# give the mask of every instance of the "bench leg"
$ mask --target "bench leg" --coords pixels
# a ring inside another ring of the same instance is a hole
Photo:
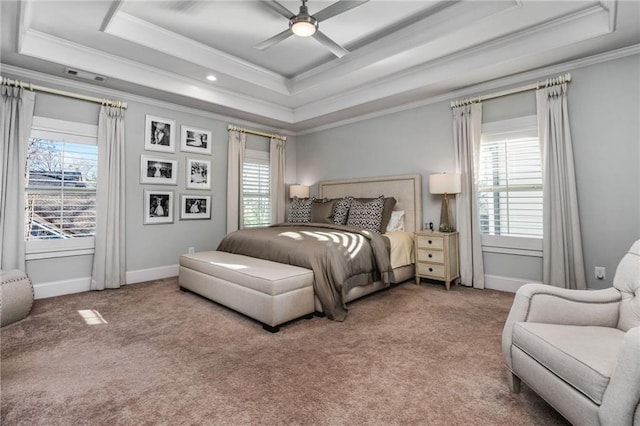
[[[263,329],[271,333],[277,333],[280,329],[280,327],[278,326],[272,326],[265,324],[263,324]]]

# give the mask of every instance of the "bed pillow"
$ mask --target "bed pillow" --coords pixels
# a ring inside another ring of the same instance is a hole
[[[311,206],[311,222],[316,223],[333,223],[333,211],[337,200],[333,199],[316,199]]]
[[[405,211],[392,211],[390,219],[386,228],[386,232],[403,231],[405,230],[404,221]]]
[[[393,210],[397,202],[397,200],[393,197],[384,197],[384,208],[383,212],[381,225],[380,232],[384,232],[388,225]],[[380,197],[376,197],[374,198],[357,198],[355,199],[361,202],[370,202]]]
[[[347,225],[375,232],[380,233],[384,207],[384,197],[380,196],[372,201],[367,202],[363,202],[356,200],[353,201],[349,210]]]
[[[305,199],[301,199],[294,196],[290,206],[288,217],[288,223],[307,223],[311,222],[311,215],[312,205],[315,199],[315,197]]]
[[[353,197],[344,197],[336,201],[333,213],[333,223],[340,225],[346,225],[347,223],[350,207],[353,201],[354,201]]]

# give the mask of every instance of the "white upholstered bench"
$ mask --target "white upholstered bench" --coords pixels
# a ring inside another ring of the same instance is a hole
[[[261,322],[265,331],[278,332],[280,324],[302,317],[312,318],[314,310],[313,271],[304,268],[220,251],[209,251],[182,255],[180,258],[179,281],[180,288],[195,293],[248,316]]]

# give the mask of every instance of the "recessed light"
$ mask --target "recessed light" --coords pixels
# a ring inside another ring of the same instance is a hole
[[[210,74],[210,75],[205,76],[207,77],[205,78],[210,81],[215,81],[217,80],[216,76]]]

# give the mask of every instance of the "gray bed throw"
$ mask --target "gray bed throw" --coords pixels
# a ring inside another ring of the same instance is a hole
[[[314,272],[314,291],[321,303],[326,316],[332,320],[343,321],[346,317],[347,311],[343,296],[350,290],[348,279],[361,274],[372,273],[389,286],[391,273],[390,258],[390,244],[388,238],[379,234],[346,226],[316,223],[302,223],[290,224],[286,223],[262,228],[243,229],[227,234],[219,245],[218,250],[238,254],[294,265],[309,269]]]

